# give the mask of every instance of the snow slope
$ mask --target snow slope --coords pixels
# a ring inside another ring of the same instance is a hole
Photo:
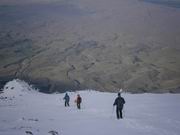
[[[93,91],[69,92],[71,98],[70,107],[65,108],[64,105],[63,98],[64,94],[45,94],[35,91],[25,82],[18,80],[13,80],[4,86],[4,93],[0,94],[0,135],[31,135],[29,134],[38,135],[113,135],[117,134],[128,135],[180,135],[180,94],[122,94],[126,101],[124,112],[124,119],[118,121],[115,116],[115,110],[113,111],[112,105],[116,97],[116,93],[105,93]],[[83,99],[82,109],[78,111],[74,102],[74,101],[77,94],[79,92]]]

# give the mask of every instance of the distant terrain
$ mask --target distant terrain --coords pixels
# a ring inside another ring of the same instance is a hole
[[[0,86],[2,87],[6,82],[15,78],[19,78],[25,80],[39,88],[44,92],[53,92],[57,91],[62,92],[68,90],[95,89],[101,91],[118,91],[119,87],[133,93],[142,92],[151,92],[156,93],[163,92],[180,93],[180,0],[85,0],[1,0],[0,5]]]

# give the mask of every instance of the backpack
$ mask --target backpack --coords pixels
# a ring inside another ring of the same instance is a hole
[[[116,100],[116,104],[118,108],[123,108],[123,106],[125,103],[125,102],[124,98],[120,97],[119,96]]]
[[[82,98],[81,97],[77,97],[77,103],[81,103],[82,102]]]

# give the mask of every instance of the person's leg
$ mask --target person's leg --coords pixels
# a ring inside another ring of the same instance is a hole
[[[67,102],[67,106],[69,106],[69,102]]]
[[[77,106],[79,110],[80,108],[80,103],[77,103]]]
[[[120,109],[116,108],[116,114],[118,120],[119,118],[119,110]]]
[[[66,100],[65,102],[65,108],[66,106]]]
[[[77,103],[77,107],[79,110],[79,103]]]
[[[120,118],[122,119],[123,118],[122,115],[122,109],[120,109]]]

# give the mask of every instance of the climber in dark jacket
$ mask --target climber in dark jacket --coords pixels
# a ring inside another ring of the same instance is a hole
[[[81,109],[81,105],[82,99],[80,95],[78,93],[76,100],[75,101],[77,105],[77,108],[80,109]]]
[[[63,99],[65,100],[65,107],[68,106],[69,106],[69,104],[70,98],[68,94],[66,93]]]
[[[115,100],[113,106],[116,106],[116,111],[117,119],[118,119],[122,118],[120,119],[124,118],[122,117],[122,113],[123,107],[125,103],[125,101],[123,97],[121,97],[121,93],[118,93],[118,96]]]

